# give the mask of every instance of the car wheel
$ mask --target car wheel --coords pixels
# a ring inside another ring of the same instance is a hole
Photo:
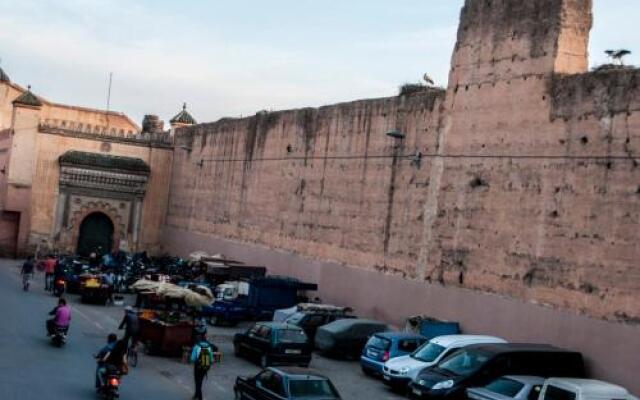
[[[237,357],[241,357],[241,349],[240,345],[236,344],[234,344],[234,355]]]
[[[260,359],[260,365],[262,368],[266,368],[269,367],[270,361],[269,363],[269,359],[267,355],[262,355]]]

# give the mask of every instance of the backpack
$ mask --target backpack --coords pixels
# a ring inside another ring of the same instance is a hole
[[[196,362],[197,367],[202,370],[208,371],[211,367],[212,353],[211,348],[207,345],[202,345]]]

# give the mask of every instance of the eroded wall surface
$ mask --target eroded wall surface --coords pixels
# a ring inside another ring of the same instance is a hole
[[[463,11],[447,89],[390,98],[360,101],[325,107],[258,114],[252,118],[223,120],[178,130],[167,222],[172,232],[185,231],[272,248],[318,260],[329,261],[454,288],[470,289],[550,306],[595,318],[636,326],[640,321],[640,245],[640,171],[638,155],[640,149],[638,69],[609,68],[587,73],[587,43],[592,21],[590,0],[551,0],[539,2],[468,0]],[[389,130],[405,133],[404,140],[387,136]],[[423,158],[409,157],[421,151]]]

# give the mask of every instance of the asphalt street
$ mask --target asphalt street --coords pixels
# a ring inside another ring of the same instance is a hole
[[[53,347],[46,336],[44,326],[47,314],[56,305],[56,298],[43,290],[43,274],[37,274],[29,292],[22,291],[19,269],[21,262],[13,260],[0,260],[0,399],[38,400],[47,399],[97,399],[93,386],[95,363],[92,355],[104,345],[108,333],[116,331],[123,312],[121,307],[88,305],[79,303],[78,295],[66,295],[72,307],[72,322],[67,344],[63,349]],[[190,399],[193,393],[192,367],[183,363],[178,359],[147,356],[140,354],[138,368],[131,368],[130,374],[122,380],[121,399]],[[251,362],[233,357],[232,338],[235,333],[247,327],[234,328],[209,328],[209,336],[224,354],[222,363],[213,367],[205,384],[205,399],[233,399],[233,385],[238,375],[247,376],[255,375],[260,369]],[[390,400],[403,398],[392,393],[380,382],[363,375],[357,362],[338,361],[315,355],[310,367],[330,377],[340,392],[344,399]]]

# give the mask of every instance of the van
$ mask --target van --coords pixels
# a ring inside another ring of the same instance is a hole
[[[504,339],[492,336],[476,335],[444,335],[432,339],[423,345],[411,354],[392,359],[386,362],[383,368],[383,379],[385,384],[396,390],[406,390],[410,382],[425,368],[435,365],[439,362],[460,349],[471,345],[501,343],[508,343]]]
[[[596,380],[580,379],[552,378],[546,381],[542,389],[539,400],[639,400],[630,394],[625,388],[609,383]]]
[[[499,377],[507,375],[522,375],[539,376],[544,378],[553,377],[584,377],[584,362],[580,353],[564,350],[547,345],[527,344],[492,344],[488,345],[476,345],[465,347],[434,366],[423,370],[418,375],[410,384],[410,397],[420,399],[428,398],[455,399],[463,399],[467,388],[484,386]]]

